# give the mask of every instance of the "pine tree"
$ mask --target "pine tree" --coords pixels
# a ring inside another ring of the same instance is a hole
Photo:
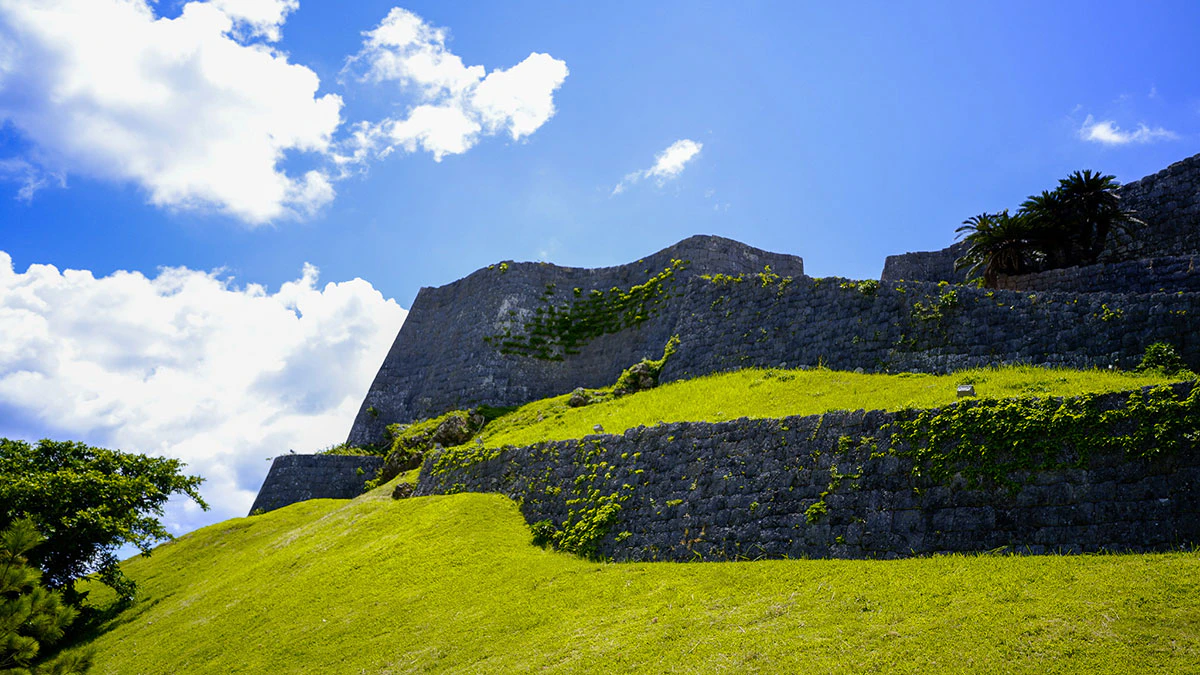
[[[42,584],[40,571],[28,564],[25,554],[44,540],[35,526],[28,518],[14,522],[0,534],[0,675],[66,675],[85,672],[91,665],[90,653],[68,652],[35,667],[30,666],[38,660],[41,647],[50,645],[62,637],[64,630],[75,618],[76,610],[63,602],[60,593],[46,589]]]

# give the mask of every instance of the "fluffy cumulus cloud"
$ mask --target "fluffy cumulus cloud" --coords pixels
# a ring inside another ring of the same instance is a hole
[[[49,173],[75,173],[134,182],[146,188],[151,202],[164,207],[214,207],[252,224],[315,210],[334,196],[329,181],[319,171],[291,177],[279,166],[288,152],[326,153],[340,121],[341,98],[333,94],[317,95],[318,76],[259,39],[276,40],[285,17],[298,6],[296,0],[221,0],[186,3],[177,19],[158,18],[145,0],[0,0],[0,44],[8,44],[0,61],[0,121],[10,122],[37,148],[30,159]]]
[[[661,187],[666,182],[677,177],[684,170],[685,166],[699,154],[704,145],[689,139],[682,139],[675,142],[656,156],[655,164],[647,169],[633,172],[625,176],[614,188],[612,194],[619,194],[631,185],[647,178],[655,179]]]
[[[315,212],[335,197],[334,181],[359,172],[366,162],[396,151],[428,151],[436,159],[470,150],[483,136],[504,134],[516,141],[532,134],[555,114],[553,96],[568,74],[565,62],[537,52],[515,65],[488,73],[483,66],[468,66],[446,47],[446,33],[406,10],[394,7],[377,27],[364,33],[363,47],[346,65],[365,82],[392,88],[409,105],[405,116],[342,126],[342,99],[334,93],[318,94],[318,75],[276,47],[288,16],[299,9],[299,0],[192,0],[172,20],[155,15],[153,0],[0,0],[0,124],[12,124],[32,145],[28,156],[0,158],[0,180],[19,183],[18,198],[29,200],[39,189],[64,184],[68,173],[131,182],[145,188],[150,202],[166,208],[213,208],[253,225]],[[297,157],[307,158],[313,168],[292,175],[281,166]]]
[[[305,265],[301,277],[272,292],[258,285],[239,287],[213,273],[166,267],[152,278],[124,271],[98,278],[89,272],[34,265],[19,274],[6,253],[0,251],[0,387],[0,436],[73,439],[124,450],[179,458],[188,464],[187,471],[207,478],[201,492],[214,509],[206,514],[183,502],[170,504],[166,523],[177,532],[231,517],[245,515],[269,467],[267,459],[290,450],[313,451],[343,440],[364,394],[407,313],[361,279],[319,286],[317,269]]]
[[[1089,114],[1079,131],[1080,138],[1085,141],[1100,143],[1106,145],[1125,145],[1133,143],[1148,143],[1163,140],[1173,140],[1178,138],[1177,134],[1161,127],[1151,128],[1141,123],[1135,131],[1125,131],[1121,129],[1111,120],[1096,120]]]
[[[386,156],[398,148],[410,152],[425,150],[439,161],[447,154],[461,154],[473,147],[483,136],[503,134],[516,141],[533,133],[555,115],[554,95],[569,73],[565,62],[542,53],[533,53],[511,68],[488,71],[483,65],[468,66],[446,47],[446,30],[433,27],[416,14],[401,8],[393,8],[378,27],[364,33],[363,49],[348,61],[347,70],[367,82],[390,83],[413,95],[414,103],[403,118],[391,118],[359,127],[341,161],[348,164],[372,155]]]

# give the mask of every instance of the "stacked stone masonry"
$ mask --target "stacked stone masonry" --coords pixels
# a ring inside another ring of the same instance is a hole
[[[806,278],[799,257],[770,253],[717,237],[694,237],[629,265],[591,270],[536,263],[499,263],[443,287],[422,289],[361,407],[348,440],[360,445],[384,442],[384,426],[482,404],[513,405],[583,387],[610,386],[624,368],[644,358],[657,358],[672,334],[682,342],[661,373],[663,382],[747,367],[814,367],[881,372],[945,372],[965,367],[1011,363],[1132,368],[1150,342],[1171,342],[1194,370],[1200,365],[1200,287],[1195,264],[1200,252],[1200,159],[1198,155],[1122,188],[1124,204],[1135,209],[1147,225],[1111,238],[1099,264],[1000,279],[999,291],[935,283],[963,280],[953,267],[964,247],[889,257],[880,283]],[[614,459],[612,486],[636,486],[612,532],[599,553],[621,559],[720,559],[769,556],[889,557],[920,552],[1009,549],[1032,552],[1113,549],[1158,550],[1200,540],[1196,490],[1200,463],[1194,448],[1152,462],[1097,455],[1087,468],[1034,475],[1020,492],[914,483],[908,466],[896,456],[873,460],[861,447],[841,455],[827,451],[842,437],[879,437],[891,415],[863,411],[804,418],[662,425],[610,436],[508,449],[499,458],[451,476],[422,471],[421,493],[486,490],[518,496],[536,479],[571,485],[579,468],[561,458],[587,451]],[[643,284],[671,266],[673,259],[687,262],[666,285],[666,298],[634,326],[598,337],[557,361],[506,353],[485,338],[518,331],[540,310],[587,294]],[[253,508],[265,511],[309,498],[356,496],[383,460],[369,457],[287,456],[277,458]],[[827,497],[828,517],[809,524],[803,514],[829,486],[830,471],[845,473],[864,466],[853,490],[837,490]],[[540,499],[521,503],[529,522],[565,516],[562,499]],[[756,274],[768,266],[779,276]]]
[[[499,263],[442,287],[421,289],[403,326],[367,394],[347,440],[355,445],[380,443],[387,424],[431,417],[450,410],[482,404],[509,405],[567,392],[577,386],[598,387],[613,383],[624,368],[642,359],[660,356],[680,307],[667,300],[658,314],[636,327],[594,339],[577,355],[567,356],[565,361],[549,361],[503,353],[484,340],[528,319],[548,301],[566,303],[593,290],[628,289],[670,268],[673,260],[687,260],[687,264],[671,282],[670,293],[680,293],[688,279],[701,274],[737,274],[762,271],[767,265],[782,275],[803,276],[803,262],[799,257],[766,252],[721,237],[695,236],[636,262],[620,266],[595,269],[568,268],[544,263]]]
[[[312,499],[349,499],[362,494],[365,482],[373,478],[383,464],[383,458],[370,456],[354,456],[291,454],[276,457],[251,509],[251,513],[271,511],[295,503]]]
[[[1098,292],[1136,294],[1146,294],[1185,291],[1200,292],[1200,255],[1171,256],[1050,270],[1033,274],[1008,276],[1000,274],[997,286],[1001,289],[1031,291],[1050,291],[1081,294]]]
[[[1200,541],[1200,453],[1194,445],[1152,460],[1132,459],[1122,454],[1094,454],[1083,467],[1011,476],[1021,487],[967,485],[959,478],[943,485],[913,475],[911,462],[901,456],[876,452],[891,442],[886,426],[896,418],[890,413],[857,411],[769,420],[742,419],[720,423],[677,423],[631,429],[621,435],[603,435],[503,449],[497,457],[466,468],[436,474],[431,457],[422,470],[417,494],[475,491],[504,493],[517,500],[528,523],[566,521],[577,480],[600,493],[626,496],[597,553],[616,560],[718,560],[792,557],[891,558],[933,553],[1004,550],[1020,553],[1168,550]],[[1127,393],[1102,396],[1101,410],[1125,404]],[[817,519],[809,518],[810,507],[823,499],[827,510]],[[1192,385],[1176,385],[1177,392],[1186,395]]]
[[[385,423],[434,416],[447,410],[483,404],[512,405],[585,387],[610,386],[624,368],[643,358],[659,356],[669,336],[680,335],[679,351],[666,364],[660,378],[669,381],[746,367],[824,367],[873,372],[946,372],[960,368],[1007,363],[1079,367],[1134,367],[1149,343],[1171,342],[1191,365],[1200,364],[1200,294],[1189,292],[1134,294],[1092,293],[1086,295],[998,291],[910,282],[882,283],[876,289],[838,278],[764,280],[753,274],[740,281],[713,281],[696,276],[676,281],[675,295],[661,312],[639,326],[594,340],[579,354],[556,362],[500,353],[482,339],[496,327],[479,316],[491,316],[510,296],[506,290],[491,294],[473,286],[436,289],[454,294],[449,298],[414,309],[366,399],[350,438],[350,443],[380,443]]]
[[[947,372],[963,368],[1006,363],[1075,367],[1135,367],[1148,344],[1164,341],[1176,346],[1189,364],[1200,363],[1200,343],[1195,332],[1200,323],[1200,294],[1175,292],[1138,295],[1097,293],[1085,295],[999,291],[925,283],[889,283],[866,293],[857,281],[803,278],[783,286],[752,283],[720,284],[699,280],[690,283],[674,333],[681,335],[680,348],[664,367],[662,378],[667,381],[747,367],[813,367],[874,372]]]

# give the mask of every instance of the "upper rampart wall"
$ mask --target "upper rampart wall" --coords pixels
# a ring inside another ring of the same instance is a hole
[[[719,237],[696,236],[629,265],[597,269],[566,268],[544,263],[499,263],[446,286],[422,289],[361,407],[347,441],[355,445],[380,444],[388,423],[406,422],[480,404],[513,405],[586,387],[612,385],[623,369],[644,358],[657,358],[670,335],[679,335],[683,344],[662,373],[669,380],[749,366],[823,366],[874,371],[945,371],[965,367],[1006,363],[1132,367],[1148,343],[1170,341],[1192,366],[1200,365],[1200,336],[1193,255],[1200,255],[1200,224],[1197,220],[1200,154],[1123,188],[1124,199],[1148,222],[1136,241],[1114,242],[1107,265],[1059,270],[1002,281],[1023,291],[937,288],[936,284],[883,282],[875,292],[868,285],[805,278],[800,258],[770,253]],[[884,278],[949,280],[957,250],[890,257]],[[753,277],[741,281],[707,281],[699,276],[753,274],[768,266],[793,282]],[[574,343],[581,326],[587,321],[613,324]],[[1155,260],[1119,260],[1120,256],[1159,254]],[[1190,248],[1186,255],[1161,256],[1172,247]],[[643,291],[639,302],[621,304],[638,287]],[[589,314],[571,313],[596,298]]]
[[[1120,192],[1123,207],[1134,210],[1145,225],[1131,227],[1127,232],[1112,234],[1100,258],[1100,263],[1115,263],[1146,259],[1200,254],[1200,154],[1173,164],[1159,172],[1122,186]],[[964,271],[954,271],[954,262],[966,249],[960,242],[939,251],[906,253],[887,257],[881,276],[882,280],[938,281],[961,282],[965,277]],[[1067,270],[1051,270],[1045,280],[1039,283],[1039,275],[1024,275],[1008,285],[1029,282],[1022,290],[1034,290],[1056,282],[1063,282],[1068,286],[1074,284]],[[1084,271],[1082,277],[1094,276],[1094,272]]]
[[[1200,293],[1112,294],[1031,293],[912,282],[876,283],[802,277],[790,279],[753,274],[740,279],[682,279],[661,313],[643,324],[596,340],[582,348],[582,353],[560,362],[510,354],[483,340],[492,325],[473,316],[451,299],[438,306],[444,311],[456,306],[462,313],[403,334],[396,349],[406,350],[386,364],[404,374],[392,383],[385,369],[364,405],[384,406],[379,392],[396,385],[398,407],[380,413],[381,420],[403,420],[479,403],[518,403],[574,389],[611,385],[623,368],[647,356],[657,356],[670,335],[680,335],[681,343],[660,374],[663,382],[746,367],[826,367],[845,370],[945,372],[961,368],[1009,363],[1079,367],[1135,367],[1148,343],[1163,341],[1173,344],[1191,366],[1200,363]],[[374,441],[371,427],[356,428],[358,442]],[[487,301],[482,292],[468,302]]]
[[[695,236],[631,264],[597,269],[568,268],[545,263],[502,263],[477,271],[463,279],[441,287],[421,289],[404,324],[368,392],[347,440],[357,445],[380,443],[387,423],[409,421],[479,404],[510,405],[568,392],[575,387],[598,387],[613,383],[624,368],[644,358],[660,356],[675,323],[680,306],[671,300],[694,275],[761,271],[767,265],[784,275],[803,276],[803,262],[799,257],[767,252],[722,237]],[[655,278],[671,267],[674,259],[688,262],[662,284],[663,298],[648,304],[642,321],[617,333],[594,338],[575,354],[567,354],[559,361],[503,353],[496,342],[487,341],[532,319],[536,312],[589,297],[592,291],[626,290]]]
[[[1097,293],[1083,295],[997,291],[923,283],[882,283],[806,278],[763,285],[757,276],[740,283],[718,283],[696,278],[689,283],[673,332],[682,338],[677,352],[666,363],[661,376],[666,381],[746,367],[823,366],[842,370],[945,372],[963,368],[1008,363],[1078,367],[1134,367],[1148,344],[1162,340],[1174,344],[1190,365],[1200,364],[1200,293],[1168,293],[1141,295]]]
[[[1066,292],[1071,293],[1088,293],[1100,291],[1115,293],[1200,292],[1200,254],[1164,257],[1108,263],[1059,269],[1024,275],[998,275],[998,288],[1009,290]]]

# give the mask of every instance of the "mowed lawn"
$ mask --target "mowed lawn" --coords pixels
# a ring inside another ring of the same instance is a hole
[[[1151,372],[1140,373],[1103,370],[1045,369],[1026,365],[966,370],[944,375],[918,374],[867,374],[820,369],[804,370],[748,369],[676,382],[631,395],[576,408],[567,406],[568,395],[535,401],[489,423],[480,435],[486,446],[523,445],[539,441],[578,438],[594,433],[594,425],[600,424],[606,433],[619,433],[639,425],[650,426],[660,422],[699,421],[724,421],[742,417],[765,418],[818,414],[834,410],[890,410],[939,407],[956,401],[958,384],[971,384],[980,398],[997,399],[1034,396],[1070,396],[1126,390],[1169,383],[1178,379]]]
[[[472,494],[390,500],[387,486],[352,501],[317,500],[204,528],[123,565],[141,589],[141,599],[95,639],[99,673],[200,673],[817,672],[849,673],[1012,672],[1023,673],[1200,672],[1200,555],[1196,553],[1018,557],[961,555],[889,561],[789,560],[727,563],[597,563],[530,545],[530,532],[513,503],[503,496]],[[91,601],[103,605],[109,596],[95,588]]]

